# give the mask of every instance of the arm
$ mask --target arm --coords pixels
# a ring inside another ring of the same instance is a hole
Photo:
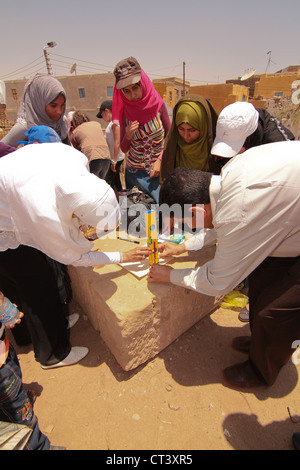
[[[224,295],[235,287],[269,256],[277,256],[281,253],[285,253],[288,245],[287,240],[291,240],[295,228],[294,221],[297,217],[297,209],[286,205],[286,197],[287,188],[282,189],[280,185],[271,185],[267,180],[262,192],[261,187],[256,191],[252,188],[251,194],[247,190],[248,202],[241,205],[242,193],[237,191],[230,204],[225,205],[224,209],[219,211],[215,216],[217,237],[217,246],[214,258],[197,269],[169,269],[168,275],[161,273],[164,280],[160,280],[160,269],[164,266],[155,266],[150,274],[150,282],[168,282],[195,290],[208,295]],[[299,256],[299,245],[287,250],[294,256]],[[294,189],[289,188],[293,194]],[[232,187],[228,187],[229,192]]]
[[[139,122],[137,121],[130,121],[129,125],[125,126],[124,120],[120,128],[120,134],[121,150],[125,153],[129,151],[130,145],[131,140],[134,133],[138,128],[139,126]]]
[[[173,243],[167,242],[163,243],[159,246],[159,250],[163,257],[179,255],[188,251],[196,251],[201,249],[205,246],[208,246],[216,243],[216,234],[215,230],[211,229],[204,229],[189,239],[182,243],[178,245]]]
[[[196,269],[173,269],[169,267],[168,273],[162,271],[161,276],[166,280],[158,281],[159,272],[154,272],[154,277],[152,282],[170,282],[174,284],[189,288],[208,295],[225,295],[250,274],[264,259],[272,254],[278,247],[281,241],[288,237],[290,228],[280,225],[280,213],[277,222],[270,224],[262,223],[259,227],[257,224],[255,230],[251,230],[251,223],[244,224],[239,221],[223,224],[218,231],[218,240],[217,247],[214,259]],[[167,266],[161,266],[161,268],[167,268]],[[263,218],[261,222],[266,222]]]
[[[164,139],[166,139],[168,133],[171,126],[171,124],[168,112],[165,104],[164,102],[162,106],[160,109],[160,116],[164,130]],[[155,177],[159,177],[160,173],[162,157],[163,157],[163,150],[162,150],[159,156],[152,166],[152,171],[150,174],[151,178]]]
[[[164,102],[160,110],[161,118],[162,123],[164,128],[164,137],[166,140],[166,138],[171,126],[171,124],[168,112],[165,104]]]
[[[27,140],[25,133],[27,129],[26,125],[21,124],[20,122],[16,122],[9,132],[6,135],[1,141],[2,142],[7,145],[9,145],[13,147],[17,147],[17,142]]]
[[[109,264],[116,264],[130,262],[134,262],[142,260],[146,258],[151,253],[151,249],[145,246],[141,246],[128,251],[123,253],[121,252],[105,252],[91,251],[82,255],[80,259],[73,262],[72,265],[75,266],[89,267],[90,266],[99,266]]]

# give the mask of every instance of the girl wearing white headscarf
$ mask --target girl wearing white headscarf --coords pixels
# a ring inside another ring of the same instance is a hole
[[[26,140],[24,133],[33,126],[42,125],[50,127],[57,132],[63,143],[69,143],[66,120],[64,115],[66,103],[66,93],[60,82],[53,76],[46,74],[37,74],[25,84],[21,102],[19,108],[16,122],[12,128],[2,140],[6,144],[15,147],[17,147],[19,141]],[[55,115],[52,111],[56,107]]]

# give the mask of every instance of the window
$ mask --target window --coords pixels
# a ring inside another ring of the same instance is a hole
[[[275,92],[275,96],[278,97],[279,97],[283,96],[283,92]]]
[[[80,98],[85,98],[85,88],[80,88],[78,89],[79,95]]]
[[[10,90],[12,91],[13,99],[16,100],[18,99],[17,94],[17,90],[15,89]]]
[[[112,86],[108,86],[107,89],[107,97],[112,97],[113,95],[113,88]]]

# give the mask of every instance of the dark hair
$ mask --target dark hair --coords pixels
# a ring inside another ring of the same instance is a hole
[[[54,102],[61,96],[65,97],[64,98],[64,102],[66,103],[66,96],[64,92],[62,91],[60,92],[59,92],[57,96],[48,104],[50,104]]]
[[[88,116],[80,111],[75,111],[73,115],[71,120],[70,125],[71,126],[75,128],[85,122],[89,122],[90,120]]]
[[[168,173],[167,177],[160,189],[159,204],[166,204],[170,207],[174,204],[179,204],[183,209],[186,204],[192,205],[201,204],[206,204],[210,203],[209,187],[211,181],[212,173],[191,169],[183,168],[179,167]]]

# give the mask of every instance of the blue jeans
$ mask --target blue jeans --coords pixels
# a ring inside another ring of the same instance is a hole
[[[40,431],[37,419],[33,411],[33,407],[22,384],[22,375],[18,359],[14,348],[10,345],[9,353],[5,364],[0,367],[0,421],[8,422],[26,425],[32,429],[32,433],[24,449],[25,450],[49,450],[50,446],[50,442],[46,436]]]
[[[159,194],[160,188],[159,181],[159,177],[151,178],[146,170],[141,170],[126,168],[125,175],[126,185],[127,189],[131,189],[132,187],[136,186],[142,191],[150,195],[154,199],[157,204],[159,203]]]

